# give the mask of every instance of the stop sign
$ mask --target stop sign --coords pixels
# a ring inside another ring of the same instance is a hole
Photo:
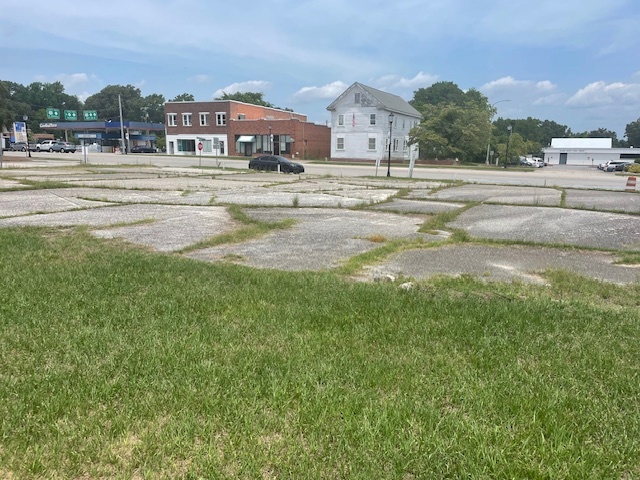
[[[201,142],[199,142],[197,147],[198,149],[198,150],[202,151],[203,147],[203,143]]]

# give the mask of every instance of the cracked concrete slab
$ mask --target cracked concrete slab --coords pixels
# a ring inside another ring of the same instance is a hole
[[[388,274],[419,279],[425,279],[439,275],[459,276],[465,274],[473,275],[485,281],[515,281],[540,284],[545,282],[540,273],[549,269],[562,269],[603,281],[620,284],[632,284],[640,281],[640,266],[613,265],[615,257],[612,253],[590,251],[566,250],[542,247],[469,245],[459,244],[427,249],[413,250],[402,252],[385,262],[368,268],[364,275],[369,277]]]
[[[447,226],[463,229],[473,236],[488,239],[527,241],[542,243],[555,243],[597,248],[640,250],[640,217],[624,214],[555,208],[488,205],[480,205],[464,212],[454,221]]]
[[[279,192],[266,188],[262,188],[244,192],[221,192],[216,195],[216,203],[226,203],[247,206],[258,206],[291,207],[295,206],[304,207],[324,207],[347,208],[369,204],[370,202],[381,201],[387,198],[382,194],[371,191],[369,198],[352,198],[336,194],[311,193]]]
[[[458,210],[466,205],[462,203],[457,203],[430,201],[411,200],[403,199],[393,199],[392,201],[378,205],[372,206],[370,209],[394,211],[406,213],[433,214],[444,212]]]
[[[146,246],[159,251],[177,251],[207,239],[233,230],[235,224],[225,209],[221,207],[211,207],[199,209],[192,207],[180,207],[180,209],[172,211],[172,215],[152,223],[111,228],[97,230],[93,230],[92,234],[100,238],[118,238],[133,243]]]
[[[440,200],[444,200],[468,202],[481,202],[498,203],[555,206],[559,206],[561,201],[562,194],[560,190],[549,188],[529,187],[496,186],[484,185],[463,185],[463,186],[447,188],[433,193],[429,198]]]
[[[227,245],[210,248],[187,254],[191,258],[207,261],[218,261],[227,259],[254,267],[287,270],[323,270],[337,267],[353,256],[380,247],[380,243],[373,240],[379,238],[387,239],[419,237],[430,241],[443,240],[446,235],[432,235],[417,233],[422,222],[422,218],[379,212],[357,211],[315,208],[311,209],[300,208],[296,209],[264,208],[262,209],[249,209],[245,212],[253,218],[265,221],[278,221],[292,218],[298,222],[290,228],[271,232],[265,237],[234,245]]]
[[[64,189],[55,189],[53,190],[28,190],[4,192],[0,195],[0,217],[9,217],[33,214],[44,212],[57,212],[77,209],[94,208],[101,207],[110,204],[103,201],[93,201],[77,198],[72,195],[67,195]]]
[[[185,176],[183,177],[170,177],[139,179],[90,180],[84,180],[68,182],[78,186],[123,189],[156,190],[192,190],[209,191],[247,189],[252,189],[256,187],[256,182],[229,182],[225,180],[209,177],[203,177]]]
[[[57,190],[60,196],[81,198],[88,200],[100,201],[116,203],[150,203],[165,204],[188,205],[209,205],[215,196],[208,192],[194,191],[167,191],[137,190],[94,188],[71,188]]]
[[[0,178],[0,189],[9,189],[24,188],[25,184],[15,180],[8,180]]]
[[[634,193],[597,191],[591,190],[566,190],[566,198],[565,203],[566,207],[599,210],[617,211],[631,213],[640,213],[640,194]]]

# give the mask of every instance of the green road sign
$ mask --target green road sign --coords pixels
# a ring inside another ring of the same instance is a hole
[[[84,111],[83,112],[83,119],[86,121],[93,121],[98,120],[97,110],[86,110]]]
[[[77,111],[73,110],[64,110],[64,116],[65,120],[70,121],[77,121]]]
[[[60,110],[58,109],[49,107],[48,109],[47,107],[47,118],[50,119],[60,119]]]

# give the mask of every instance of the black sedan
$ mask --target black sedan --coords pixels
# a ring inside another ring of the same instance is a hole
[[[144,146],[135,146],[131,148],[131,153],[156,153],[156,149],[152,147]]]
[[[264,156],[256,157],[249,162],[249,168],[257,170],[280,171],[283,173],[293,173],[298,174],[304,172],[304,167],[300,164],[281,156],[271,155],[266,155]]]

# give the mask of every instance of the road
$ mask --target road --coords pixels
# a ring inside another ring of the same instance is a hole
[[[525,170],[504,169],[491,167],[483,168],[417,166],[414,170],[413,179],[448,180],[457,180],[471,183],[528,186],[612,190],[622,191],[626,189],[627,176],[610,172],[603,172],[592,167],[582,166],[560,166],[556,165],[539,169]],[[142,165],[153,165],[161,167],[190,167],[199,166],[207,168],[216,167],[239,169],[247,168],[248,160],[192,156],[180,156],[133,154],[124,155],[107,153],[88,153],[87,158],[88,164],[114,165],[119,164]],[[23,152],[5,152],[4,167],[19,166],[28,161],[30,166],[67,163],[78,164],[83,161],[82,153],[68,154],[32,153],[32,158],[26,158]],[[353,177],[376,176],[376,169],[374,165],[347,165],[343,164],[302,161],[308,174]],[[408,167],[391,165],[391,175],[395,178],[409,178]],[[386,173],[386,165],[381,165],[377,172],[377,177],[384,177]],[[19,160],[18,166],[13,164],[12,160]]]

